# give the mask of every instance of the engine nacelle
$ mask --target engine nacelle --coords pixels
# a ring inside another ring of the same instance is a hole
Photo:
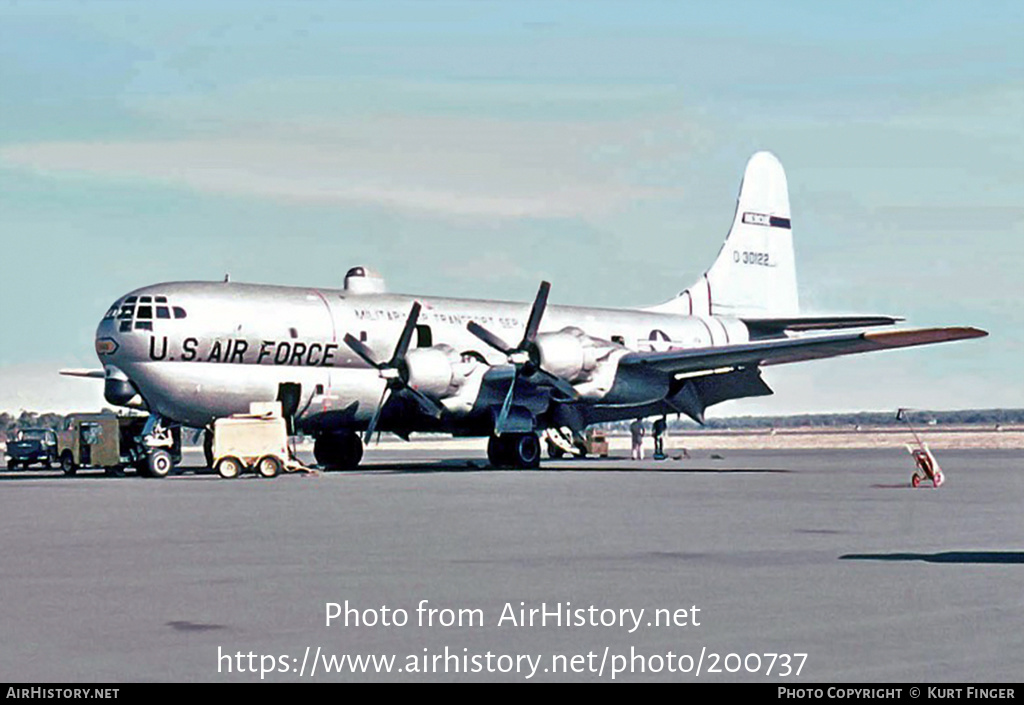
[[[535,342],[539,365],[542,369],[571,383],[585,381],[590,378],[590,374],[596,367],[602,351],[591,338],[578,328],[568,327],[556,333],[546,333],[538,335]]]
[[[405,357],[407,380],[410,387],[434,399],[439,400],[455,395],[466,381],[464,366],[458,353],[448,345],[439,345],[433,347],[410,350]]]
[[[745,324],[739,319],[720,316],[691,316],[673,324],[664,331],[659,329],[652,331],[647,342],[649,348],[641,348],[660,352],[676,349],[687,349],[740,344],[749,342],[749,332]]]

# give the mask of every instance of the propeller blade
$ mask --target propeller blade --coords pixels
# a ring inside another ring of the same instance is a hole
[[[536,373],[541,376],[552,386],[569,400],[577,400],[579,396],[574,387],[565,380],[545,370],[538,368]]]
[[[495,432],[498,437],[503,433],[514,394],[514,390],[517,377],[517,370],[514,368],[510,385],[498,417],[495,424]]]
[[[495,349],[507,355],[511,355],[515,350],[510,347],[506,342],[496,335],[474,321],[467,322],[467,329],[474,335]]]
[[[387,384],[371,419],[364,436],[364,442],[369,443],[377,426],[380,417],[383,409],[391,393],[391,385]]]
[[[418,403],[423,411],[436,419],[440,418],[443,412],[443,408],[440,404],[416,389],[407,386],[405,388],[413,397]]]
[[[413,397],[427,415],[440,419],[444,410],[440,404],[410,386],[405,378],[404,361],[409,349],[421,310],[421,303],[414,301],[411,308],[390,360],[385,363],[378,362],[374,359],[372,351],[366,344],[350,334],[344,335],[344,342],[361,358],[370,365],[376,368],[387,381],[382,397],[373,414],[364,436],[365,442],[369,443],[376,429],[384,407],[394,391],[404,391]]]
[[[542,317],[546,308],[548,296],[550,291],[550,283],[542,280],[538,293],[531,310],[522,341],[519,347],[520,349],[525,348],[526,344],[533,341],[536,337]]]
[[[400,361],[404,358],[408,350],[417,322],[422,307],[418,301],[413,303],[400,337],[397,343],[393,354],[389,363],[392,367],[397,366]]]
[[[362,359],[369,365],[377,369],[382,369],[384,365],[376,361],[373,356],[372,350],[364,343],[350,334],[344,335],[344,342]]]

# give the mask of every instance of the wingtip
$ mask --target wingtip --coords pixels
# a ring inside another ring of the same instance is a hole
[[[946,342],[984,337],[988,335],[987,331],[972,327],[948,327],[944,328],[933,328],[870,332],[864,333],[863,337],[883,346],[900,347]]]
[[[968,326],[962,327],[955,327],[940,329],[936,329],[939,330],[950,331],[958,337],[950,338],[952,340],[978,338],[985,337],[989,335],[988,331],[979,328]]]

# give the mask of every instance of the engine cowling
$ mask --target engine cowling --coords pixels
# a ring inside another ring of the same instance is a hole
[[[455,395],[465,382],[467,377],[459,355],[452,347],[445,345],[432,346],[434,347],[410,350],[406,355],[404,363],[406,368],[407,382],[410,387],[434,399],[439,400]]]
[[[537,361],[542,369],[571,383],[575,383],[588,380],[592,371],[596,368],[601,351],[595,341],[578,328],[568,327],[554,333],[539,334],[535,342]]]

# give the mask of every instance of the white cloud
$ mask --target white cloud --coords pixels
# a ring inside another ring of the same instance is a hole
[[[645,143],[644,132],[620,124],[526,123],[438,118],[410,120],[392,119],[325,125],[276,125],[259,134],[226,138],[131,142],[54,142],[14,145],[0,149],[0,164],[43,172],[65,172],[114,178],[150,180],[204,192],[272,198],[293,202],[365,205],[454,216],[519,217],[597,217],[626,207],[637,200],[669,197],[679,189],[642,184],[622,167],[642,152],[657,148]]]

